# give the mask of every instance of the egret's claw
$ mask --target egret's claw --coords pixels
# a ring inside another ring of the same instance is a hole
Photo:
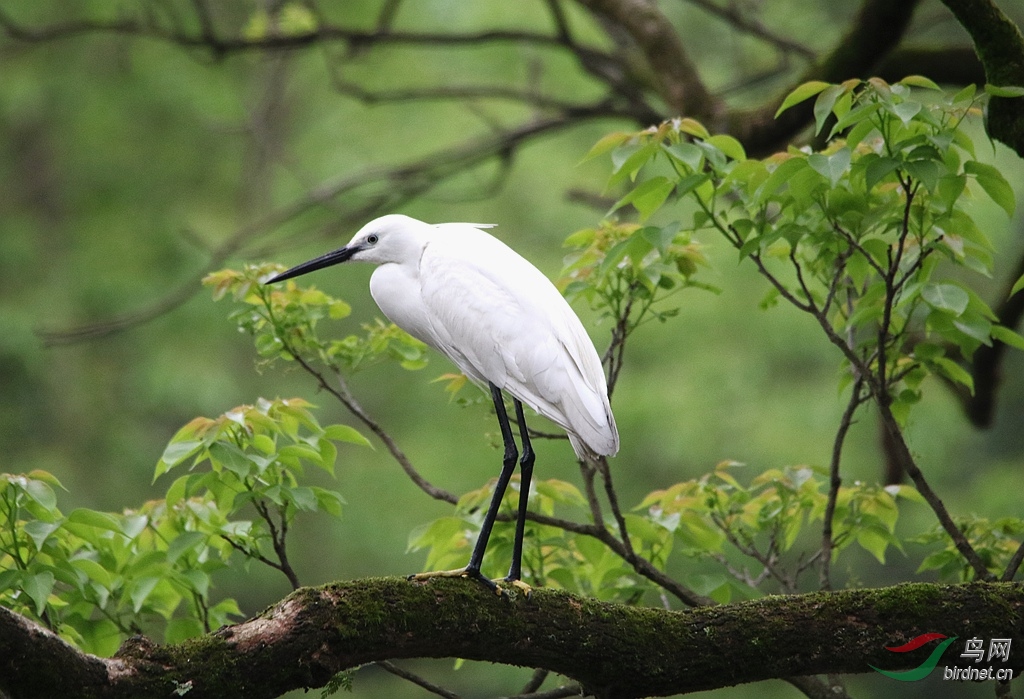
[[[494,581],[499,587],[503,584],[519,589],[528,600],[532,597],[533,589],[530,585],[519,579],[513,579],[505,578]]]

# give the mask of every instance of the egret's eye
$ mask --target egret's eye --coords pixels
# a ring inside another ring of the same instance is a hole
[[[366,239],[367,244],[372,245],[376,244],[377,243],[379,239],[377,235],[375,234],[371,234],[373,235],[369,235]]]

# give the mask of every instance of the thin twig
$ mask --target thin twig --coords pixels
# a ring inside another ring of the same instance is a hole
[[[543,685],[549,674],[548,670],[541,668],[536,668],[532,674],[530,679],[523,687],[519,694],[519,696],[526,694],[531,694],[535,692]]]
[[[780,34],[771,31],[760,22],[756,20],[745,16],[738,10],[737,3],[730,2],[726,7],[720,6],[710,0],[685,0],[688,2],[725,21],[736,29],[766,42],[783,52],[796,54],[811,60],[816,59],[817,53],[808,47]]]
[[[445,688],[435,684],[416,674],[399,667],[391,662],[386,661],[378,661],[374,664],[384,670],[394,675],[402,678],[417,685],[431,693],[449,699],[460,699],[460,695]]]
[[[619,505],[617,494],[613,485],[609,465],[606,457],[600,456],[597,465],[605,487],[605,493],[618,528],[620,537],[626,554],[625,560],[632,565],[637,557],[628,532],[623,514]]]
[[[581,685],[573,683],[549,690],[539,692],[523,693],[503,698],[504,699],[561,699],[565,697],[574,697],[593,696],[589,694],[584,694]]]
[[[1001,577],[1002,581],[1007,582],[1012,581],[1018,570],[1024,560],[1024,543],[1023,541],[1011,558],[1006,568]]]
[[[343,377],[337,376],[337,386],[330,383],[322,373],[317,370],[304,358],[293,350],[285,343],[284,348],[306,372],[316,379],[319,386],[337,399],[345,408],[382,441],[391,455],[407,475],[420,489],[431,497],[455,505],[459,499],[453,493],[433,485],[421,475],[388,432],[365,411],[348,389]]]
[[[833,522],[838,496],[842,481],[840,474],[840,466],[843,447],[848,431],[852,424],[855,412],[864,401],[862,393],[864,379],[858,375],[854,382],[850,399],[843,413],[833,444],[830,466],[830,473],[828,497],[823,519],[822,535],[820,585],[823,590],[831,590],[830,568],[832,553],[835,543],[833,537]]]

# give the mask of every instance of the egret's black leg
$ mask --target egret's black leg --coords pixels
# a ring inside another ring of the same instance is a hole
[[[535,457],[529,437],[522,405],[518,399],[513,399],[522,443],[522,456],[520,462],[521,479],[516,527],[511,565],[506,581],[517,581],[521,579],[521,563],[527,507]]]
[[[506,593],[498,584],[482,575],[481,568],[489,537],[506,489],[513,473],[519,456],[500,389],[493,384],[489,384],[504,444],[503,466],[499,476],[468,565],[462,569],[419,573],[408,576],[410,580],[427,580],[434,577],[473,577],[502,596]],[[506,581],[530,594],[530,587],[520,581],[522,544],[528,495],[534,460],[534,454],[528,437],[521,403],[514,399],[516,414],[523,442],[522,475],[523,488],[520,494],[519,514],[517,523],[512,566]]]
[[[518,453],[500,390],[491,382],[490,388],[502,435],[504,446],[503,467],[497,482],[475,546],[466,570],[467,575],[479,579],[489,586],[497,588],[495,584],[480,573],[486,546],[507,485],[515,469]]]

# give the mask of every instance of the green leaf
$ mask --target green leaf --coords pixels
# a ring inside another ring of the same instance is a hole
[[[71,512],[66,520],[70,523],[86,525],[100,529],[112,531],[117,533],[121,533],[121,524],[116,516],[111,514],[83,508],[79,508]]]
[[[268,455],[275,453],[276,449],[276,445],[273,438],[265,434],[260,434],[253,437],[253,446]]]
[[[300,443],[285,446],[279,450],[280,456],[285,459],[296,459],[308,461],[317,464],[322,463],[322,457],[320,452],[306,444]]]
[[[899,119],[906,125],[922,110],[922,104],[914,101],[906,101],[895,105],[892,110]]]
[[[804,101],[818,94],[830,86],[830,83],[819,81],[810,81],[800,85],[788,94],[785,98],[775,114],[776,119],[783,112],[791,107]]]
[[[826,120],[831,114],[836,101],[841,95],[846,93],[846,87],[843,85],[831,85],[818,95],[814,105],[815,127],[815,134],[820,134]]]
[[[180,534],[169,543],[166,554],[166,559],[168,563],[173,564],[183,555],[196,547],[207,539],[207,535],[201,532],[193,531],[190,531]]]
[[[630,145],[620,147],[612,153],[613,173],[606,186],[611,187],[627,179],[634,179],[636,174],[658,151],[660,147],[658,142],[653,141],[641,147]]]
[[[951,313],[956,316],[961,316],[966,309],[970,301],[969,293],[954,283],[929,283],[922,288],[921,295],[924,300],[934,308]]]
[[[315,495],[320,509],[339,519],[342,515],[342,507],[345,503],[344,498],[335,491],[315,486],[310,489]]]
[[[1024,96],[1024,87],[1018,86],[997,86],[990,84],[986,84],[984,87],[984,91],[988,94],[996,97],[1011,98]]]
[[[53,511],[56,506],[56,496],[50,486],[39,480],[27,479],[25,486],[26,493],[36,502],[48,511]]]
[[[242,450],[233,444],[222,442],[216,442],[210,446],[209,450],[211,459],[215,464],[226,468],[233,473],[243,478],[255,469],[255,465]]]
[[[161,457],[158,466],[158,471],[157,475],[179,464],[200,448],[203,444],[201,440],[186,440],[188,441],[176,442],[172,441],[166,448]],[[159,468],[162,464],[164,469]]]
[[[1024,289],[1024,275],[1022,275],[1014,284],[1009,294],[1008,293],[1008,298],[1011,297],[1023,289]]]
[[[964,172],[975,175],[977,182],[993,201],[1005,210],[1008,216],[1012,217],[1015,210],[1015,198],[1013,190],[999,170],[993,166],[988,164],[972,160],[964,162]]]
[[[133,605],[133,611],[138,614],[150,594],[156,586],[162,579],[158,577],[146,577],[137,580],[131,591],[130,595]]]
[[[604,154],[618,147],[628,140],[633,137],[633,134],[622,132],[612,132],[604,136],[595,143],[581,161],[582,163]]]
[[[916,180],[920,181],[929,191],[934,191],[937,185],[940,172],[939,166],[936,162],[928,160],[917,160],[907,162],[905,166],[909,175]]]
[[[24,524],[23,530],[34,542],[37,550],[41,550],[49,536],[61,526],[61,522],[46,522],[39,520],[33,520]]]
[[[108,589],[112,588],[113,580],[113,575],[97,562],[90,559],[82,558],[71,560],[71,565],[82,572],[92,581]]]
[[[869,191],[873,188],[888,175],[897,169],[900,165],[900,161],[889,157],[876,157],[871,160],[865,169],[865,183],[866,187]]]
[[[746,160],[746,153],[741,143],[735,138],[728,135],[722,134],[708,137],[705,142],[713,146],[730,158],[735,161],[741,162]]]
[[[344,301],[335,299],[329,305],[329,317],[335,320],[342,319],[349,316],[351,313],[351,306]]]
[[[347,425],[341,424],[335,424],[324,427],[324,436],[332,440],[346,442],[363,446],[372,447],[371,443],[361,434],[355,429]]]
[[[991,338],[992,323],[986,318],[977,312],[966,312],[953,320],[953,326],[966,335],[984,344],[991,345]]]
[[[1024,337],[1007,327],[999,325],[993,325],[991,328],[991,337],[1005,344],[1024,351]]]
[[[828,156],[817,153],[809,155],[806,162],[816,171],[828,179],[834,188],[848,169],[851,161],[851,151],[847,148],[842,148],[833,154]]]
[[[35,604],[35,614],[41,617],[46,606],[47,600],[55,584],[55,578],[52,572],[48,571],[43,571],[32,575],[24,574],[22,581],[22,588]]]
[[[704,157],[703,151],[692,143],[688,142],[679,143],[663,146],[663,148],[672,158],[677,160],[694,171],[699,170]]]
[[[278,25],[283,32],[288,34],[295,35],[309,34],[316,31],[317,25],[317,20],[315,16],[309,9],[298,3],[289,3],[282,8],[278,20]]]
[[[885,564],[885,552],[888,546],[892,542],[893,536],[881,524],[874,524],[860,530],[857,535],[856,539],[858,544],[874,556],[881,564]]]
[[[679,120],[677,127],[679,131],[704,140],[708,139],[710,136],[708,131],[701,123],[694,119],[686,117]]]
[[[318,499],[312,489],[308,487],[300,486],[301,487],[290,488],[285,491],[297,508],[306,511],[315,511],[318,506]]]
[[[610,209],[609,214],[627,204],[632,204],[641,215],[641,221],[645,219],[662,205],[674,188],[675,183],[664,176],[656,176],[644,182],[625,195]]]
[[[942,374],[951,380],[967,387],[973,396],[974,390],[973,377],[962,367],[954,361],[944,357],[939,357],[931,361],[937,367]]]
[[[941,92],[942,88],[938,86],[935,82],[928,78],[920,75],[912,75],[904,78],[897,83],[914,87],[919,87],[933,90]]]
[[[126,514],[121,517],[121,532],[129,539],[133,539],[139,535],[146,527],[149,522],[149,518],[145,515],[137,514],[132,515]]]
[[[839,118],[832,128],[829,135],[830,140],[835,135],[855,124],[857,125],[850,133],[858,133],[858,141],[873,129],[861,128],[864,123],[871,124],[872,128],[874,127],[869,117],[882,108],[881,104],[877,102],[871,102],[866,104],[862,104],[851,110],[846,114]]]
[[[760,203],[777,192],[782,186],[786,182],[796,174],[808,167],[807,159],[799,156],[789,158],[780,163],[765,181],[758,191],[757,198]]]
[[[978,87],[973,83],[966,86],[953,97],[953,103],[955,104],[966,101],[973,101],[977,88]]]

